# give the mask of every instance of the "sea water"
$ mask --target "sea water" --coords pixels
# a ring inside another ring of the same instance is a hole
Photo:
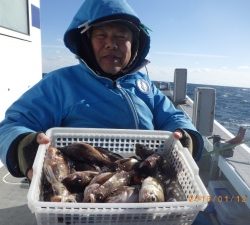
[[[195,88],[200,87],[210,87],[216,89],[216,100],[215,115],[215,119],[226,128],[233,134],[236,135],[240,126],[244,126],[247,130],[245,135],[245,139],[250,141],[250,88],[233,87],[223,86],[208,85],[196,84],[187,84],[187,95],[192,99],[194,99]],[[249,147],[250,143],[247,143]]]

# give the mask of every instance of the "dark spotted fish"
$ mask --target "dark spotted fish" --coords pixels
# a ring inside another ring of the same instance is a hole
[[[89,202],[93,203],[98,202],[102,203],[107,202],[112,203],[143,202],[186,201],[186,196],[178,180],[177,172],[167,157],[167,154],[161,154],[153,150],[142,144],[136,144],[135,149],[136,155],[129,158],[125,158],[102,147],[95,147],[83,142],[78,142],[67,146],[58,148],[49,147],[44,160],[44,188],[48,189],[42,191],[48,201],[67,202]]]
[[[92,163],[83,162],[74,160],[73,162],[71,159],[71,167],[73,171],[93,171],[100,172],[102,171],[101,167],[96,164]]]
[[[86,143],[82,142],[76,142],[78,143],[73,143],[67,146],[61,147],[58,149],[66,155],[71,159],[78,161],[95,163],[108,166],[114,166],[114,164],[106,155],[106,154],[101,153],[101,152],[92,146]]]
[[[94,194],[96,199],[102,201],[111,193],[115,190],[123,186],[125,186],[129,185],[131,179],[132,173],[125,171],[122,170],[117,172],[104,183],[96,190]]]
[[[135,151],[136,155],[140,157],[142,160],[146,159],[146,158],[154,153],[155,153],[155,151],[142,144],[137,143],[135,146]]]
[[[163,160],[162,156],[157,153],[154,153],[150,155],[139,164],[138,168],[136,168],[137,171],[143,175],[149,176],[153,176],[158,170],[159,165],[161,165]]]
[[[53,193],[51,197],[51,201],[62,202],[76,202],[75,196],[69,193],[69,192],[66,187],[62,184],[62,180],[69,175],[70,171],[68,163],[61,153],[58,149],[51,146],[47,149],[47,150],[44,161],[44,165],[43,168],[45,176],[47,180],[51,185]]]
[[[90,181],[89,185],[85,187],[83,201],[86,202],[97,202],[97,201],[95,193],[98,188],[115,174],[111,172],[104,172],[97,175]]]
[[[162,187],[162,186],[158,180],[150,176],[143,180],[141,188],[139,192],[139,202],[165,202],[164,191]]]
[[[167,178],[173,180],[177,179],[177,173],[175,169],[171,163],[170,163],[168,159],[163,158],[163,160],[162,160],[160,165],[159,166],[159,171],[164,174]]]
[[[91,183],[93,184],[90,184],[85,188],[84,193],[83,202],[89,202],[93,203],[97,202],[97,200],[95,194],[94,194],[96,190],[100,187],[100,184],[96,183]]]
[[[95,176],[99,174],[99,172],[91,171],[79,171],[72,173],[65,177],[62,181],[62,182],[69,192],[74,193],[79,193],[84,192],[85,187],[88,185],[93,178]]]
[[[122,156],[118,154],[108,150],[108,149],[101,147],[95,147],[98,151],[104,155],[105,155],[105,157],[109,159],[109,160],[113,162],[115,161],[123,158]]]
[[[112,192],[105,200],[106,203],[134,203],[139,201],[139,190],[137,187],[127,186],[121,186],[121,187]]]
[[[90,184],[96,183],[101,184],[105,183],[107,180],[111,178],[114,174],[113,172],[103,172],[99,174],[94,177],[90,182]]]
[[[167,185],[165,186],[166,192],[166,201],[172,202],[179,201],[186,201],[187,199],[185,194],[179,182],[177,181],[179,180],[172,180],[169,185]]]
[[[138,166],[139,166],[140,163],[138,159],[134,158],[122,158],[124,159],[120,159],[116,161],[115,162],[120,170],[128,171],[132,171],[134,169]]]

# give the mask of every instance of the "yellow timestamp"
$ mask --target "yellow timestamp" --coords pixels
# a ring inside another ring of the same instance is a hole
[[[231,202],[246,203],[247,201],[248,196],[246,195],[212,195],[192,195],[192,194],[188,196],[187,200],[190,202],[215,202],[220,203],[227,202]]]

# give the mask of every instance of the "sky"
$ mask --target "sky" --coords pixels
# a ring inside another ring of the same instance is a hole
[[[136,12],[143,23],[150,28],[151,44],[150,51],[147,57],[151,62],[147,67],[151,79],[172,82],[174,78],[174,72],[176,68],[186,68],[188,72],[187,82],[191,83],[215,85],[245,87],[250,87],[250,0],[156,0],[152,1],[148,0],[128,0],[129,3]],[[42,50],[43,72],[48,72],[58,68],[78,63],[74,56],[64,45],[63,40],[63,36],[71,21],[76,12],[84,0],[41,0],[40,12],[41,16]]]

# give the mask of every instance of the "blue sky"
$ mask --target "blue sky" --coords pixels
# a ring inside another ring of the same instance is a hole
[[[147,58],[151,61],[148,69],[150,76],[153,80],[158,80],[173,81],[174,68],[188,68],[188,82],[192,83],[207,84],[215,84],[229,86],[250,87],[250,0],[156,0],[152,1],[146,0],[127,0],[137,13],[143,23],[147,25],[151,30],[151,47],[150,52]],[[41,0],[41,18],[42,40],[43,66],[43,71],[48,72],[57,68],[78,63],[73,55],[65,48],[62,40],[64,33],[83,0]]]

